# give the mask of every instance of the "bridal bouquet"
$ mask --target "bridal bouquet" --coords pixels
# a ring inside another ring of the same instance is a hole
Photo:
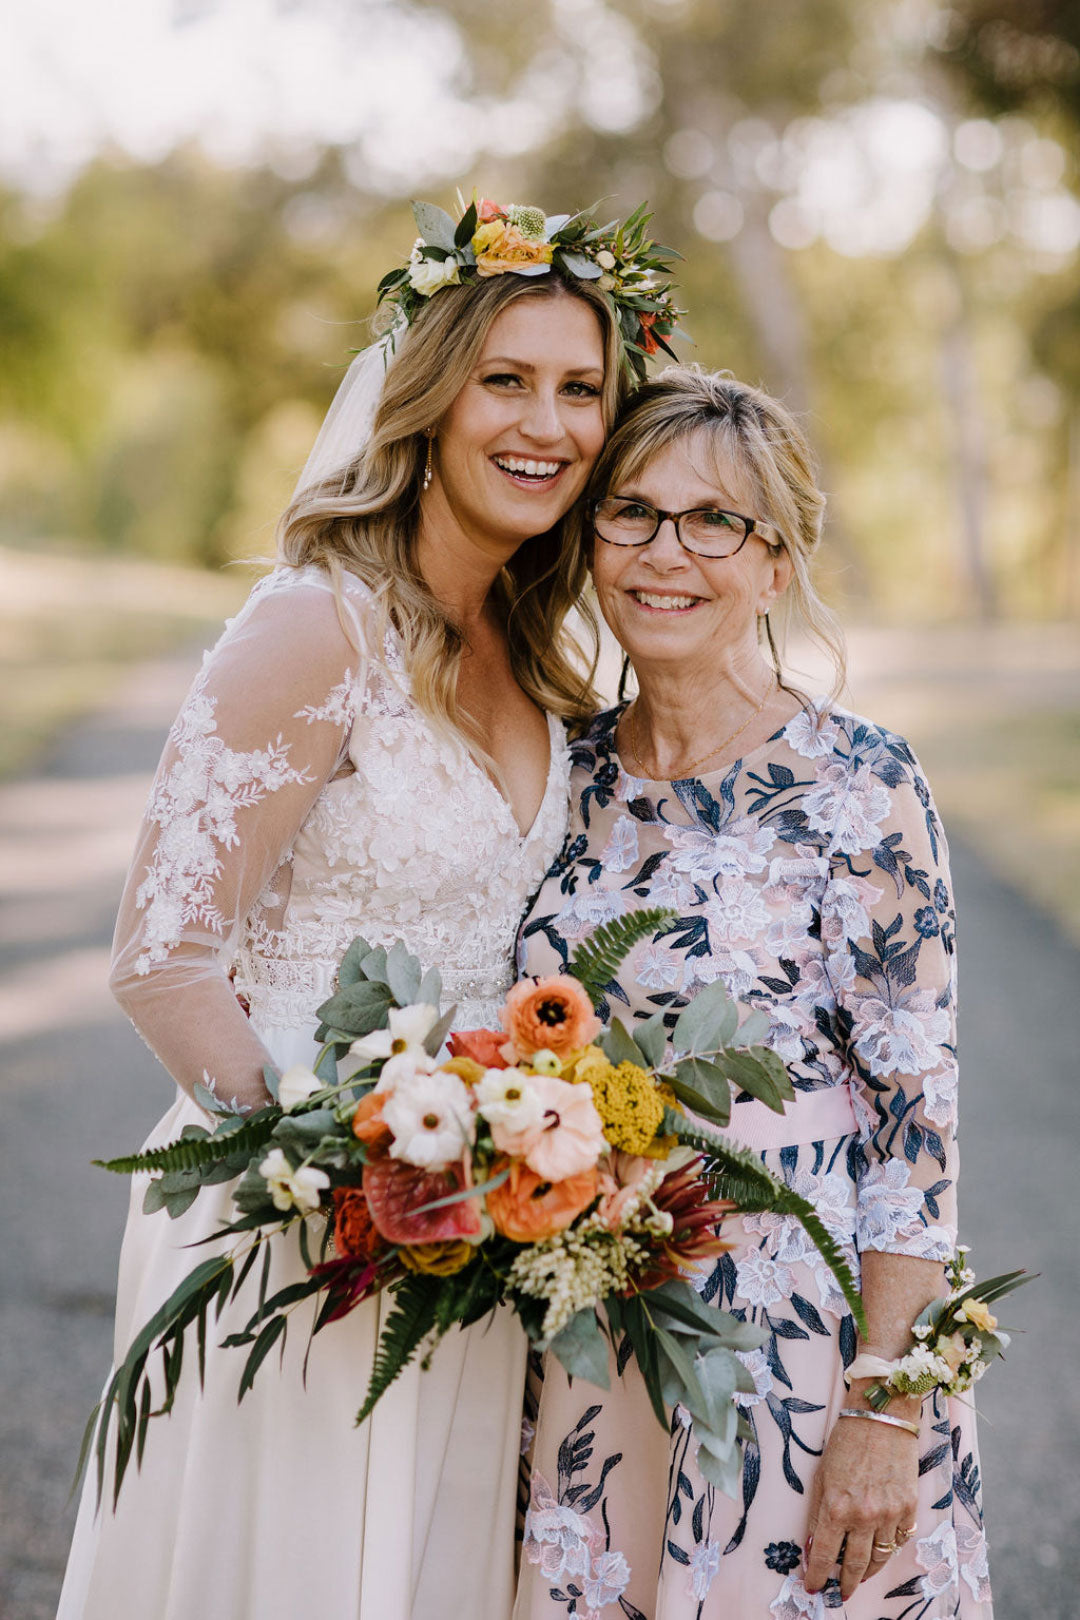
[[[799,1218],[831,1267],[861,1325],[862,1303],[844,1261],[811,1206],[713,1128],[728,1121],[732,1083],[780,1111],[792,1088],[780,1059],[758,1042],[767,1025],[756,1012],[739,1025],[738,1009],[718,983],[697,996],[668,1030],[661,1013],[629,1029],[617,1018],[605,1029],[593,1010],[628,949],[668,918],[654,909],[606,925],[579,949],[562,975],[519,981],[505,998],[499,1029],[453,1030],[454,1008],[440,1012],[441,983],[398,943],[389,951],[357,938],[341,961],[336,994],[319,1009],[321,1051],[313,1067],[265,1073],[272,1101],[255,1114],[240,1114],[202,1087],[196,1100],[215,1118],[214,1130],[188,1126],[177,1143],[105,1164],[114,1172],[153,1172],[143,1207],[180,1215],[205,1185],[234,1179],[235,1219],[206,1241],[216,1245],[137,1335],[88,1427],[84,1456],[95,1437],[100,1492],[112,1415],[116,1411],[115,1494],[134,1450],[140,1461],[151,1414],[150,1357],[161,1354],[167,1411],[179,1382],[185,1334],[194,1323],[202,1377],[207,1331],[262,1257],[262,1281],[250,1319],[221,1342],[248,1352],[238,1381],[241,1400],[303,1301],[305,1330],[317,1334],[380,1291],[392,1296],[358,1423],[415,1355],[427,1356],[450,1327],[475,1323],[501,1304],[515,1310],[531,1342],[554,1353],[570,1373],[607,1388],[610,1344],[629,1339],[660,1422],[677,1403],[693,1417],[705,1477],[730,1492],[736,1487],[739,1420],[733,1394],[754,1387],[734,1351],[756,1348],[764,1332],[705,1303],[686,1278],[727,1247],[718,1229],[732,1210],[779,1212]],[[293,1232],[300,1247],[302,1278],[270,1293],[271,1247]]]

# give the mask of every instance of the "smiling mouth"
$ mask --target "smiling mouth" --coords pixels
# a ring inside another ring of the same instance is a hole
[[[660,593],[643,590],[631,589],[628,594],[641,606],[652,611],[668,613],[685,613],[702,604],[706,599],[692,595]]]
[[[490,458],[493,464],[518,488],[545,489],[552,487],[569,463],[565,461],[545,460],[530,458],[494,455]]]

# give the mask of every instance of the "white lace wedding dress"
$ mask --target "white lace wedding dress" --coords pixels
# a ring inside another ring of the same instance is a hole
[[[227,1099],[271,1060],[279,1067],[314,1058],[315,1009],[331,993],[336,964],[356,933],[387,947],[398,937],[427,965],[439,966],[460,1027],[490,1025],[511,978],[511,954],[518,918],[564,837],[569,759],[561,724],[550,720],[551,761],[544,797],[531,830],[522,836],[507,801],[458,742],[437,732],[412,701],[394,638],[368,657],[370,593],[348,574],[343,589],[346,636],[327,577],[316,569],[279,569],[260,583],[207,660],[172,730],[156,779],[118,923],[114,988],[140,1031],[178,1082],[210,1078]],[[354,1427],[380,1326],[380,1305],[371,1301],[315,1338],[303,1389],[307,1320],[293,1320],[280,1367],[275,1351],[238,1407],[242,1352],[217,1348],[256,1306],[254,1273],[208,1342],[205,1390],[200,1393],[193,1344],[173,1413],[150,1422],[141,1473],[130,1467],[114,1514],[109,1495],[95,1514],[96,1478],[89,1470],[57,1620],[506,1620],[513,1603],[513,1535],[525,1341],[510,1312],[443,1340],[427,1373],[410,1367],[360,1429]],[[205,1189],[181,1218],[141,1211],[147,1178],[135,1178],[120,1266],[116,1356],[195,1263],[212,1250],[184,1247],[214,1232],[231,1211],[228,1186]],[[149,1139],[161,1144],[205,1117],[183,1090]],[[271,1287],[302,1274],[295,1243],[281,1244]]]

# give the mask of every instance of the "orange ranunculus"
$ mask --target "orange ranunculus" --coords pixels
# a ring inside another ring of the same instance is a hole
[[[595,1168],[553,1183],[547,1182],[520,1161],[511,1163],[508,1181],[487,1193],[487,1209],[497,1230],[514,1241],[524,1243],[539,1242],[566,1228],[596,1197],[599,1183]]]
[[[478,1198],[466,1197],[436,1209],[423,1207],[472,1187],[471,1167],[466,1160],[450,1165],[445,1170],[429,1171],[388,1156],[364,1166],[363,1185],[374,1224],[383,1237],[395,1244],[417,1244],[480,1236],[481,1222]]]
[[[366,1146],[369,1161],[387,1156],[393,1138],[390,1129],[382,1120],[382,1109],[388,1094],[371,1091],[362,1098],[353,1116],[352,1127],[353,1134]]]
[[[522,979],[511,988],[501,1013],[502,1022],[516,1051],[525,1057],[545,1048],[560,1056],[590,1043],[601,1032],[602,1026],[581,983],[569,975],[554,975],[535,979]]]
[[[352,1256],[370,1259],[386,1246],[373,1223],[366,1198],[361,1188],[334,1188],[333,1197],[335,1209],[334,1232],[334,1245],[340,1257]]]
[[[405,1245],[398,1250],[398,1257],[407,1269],[437,1276],[450,1276],[464,1269],[476,1255],[476,1247],[463,1239],[453,1241],[427,1244]]]
[[[448,1037],[447,1046],[453,1058],[465,1057],[473,1060],[484,1068],[504,1068],[509,1066],[502,1050],[506,1043],[504,1032],[482,1029],[455,1032]]]
[[[496,220],[481,226],[471,241],[476,254],[476,265],[478,276],[485,278],[537,265],[546,265],[552,262],[553,250],[551,244],[536,238],[528,237],[515,225],[504,224],[495,235]]]
[[[640,344],[646,354],[651,355],[659,352],[659,345],[651,329],[656,324],[657,316],[656,312],[647,312],[640,315]]]

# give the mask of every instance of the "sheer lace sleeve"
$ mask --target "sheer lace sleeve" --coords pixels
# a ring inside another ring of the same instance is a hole
[[[220,1096],[249,1103],[262,1097],[262,1067],[269,1059],[232,991],[228,971],[242,925],[283,862],[323,786],[343,763],[358,693],[360,655],[344,631],[328,581],[314,570],[279,570],[261,582],[209,654],[170,732],[150,797],[117,919],[111,980],[113,992],[144,1038],[178,1083],[190,1092],[196,1080],[212,1079]],[[362,647],[361,603],[351,588],[345,597],[351,636]]]
[[[955,1243],[955,1132],[957,1075],[955,1036],[955,933],[946,844],[929,791],[906,742],[866,726],[848,762],[847,790],[835,829],[822,920],[823,937],[852,1072],[865,1158],[858,1187],[859,1248],[940,1260],[949,1257]]]

